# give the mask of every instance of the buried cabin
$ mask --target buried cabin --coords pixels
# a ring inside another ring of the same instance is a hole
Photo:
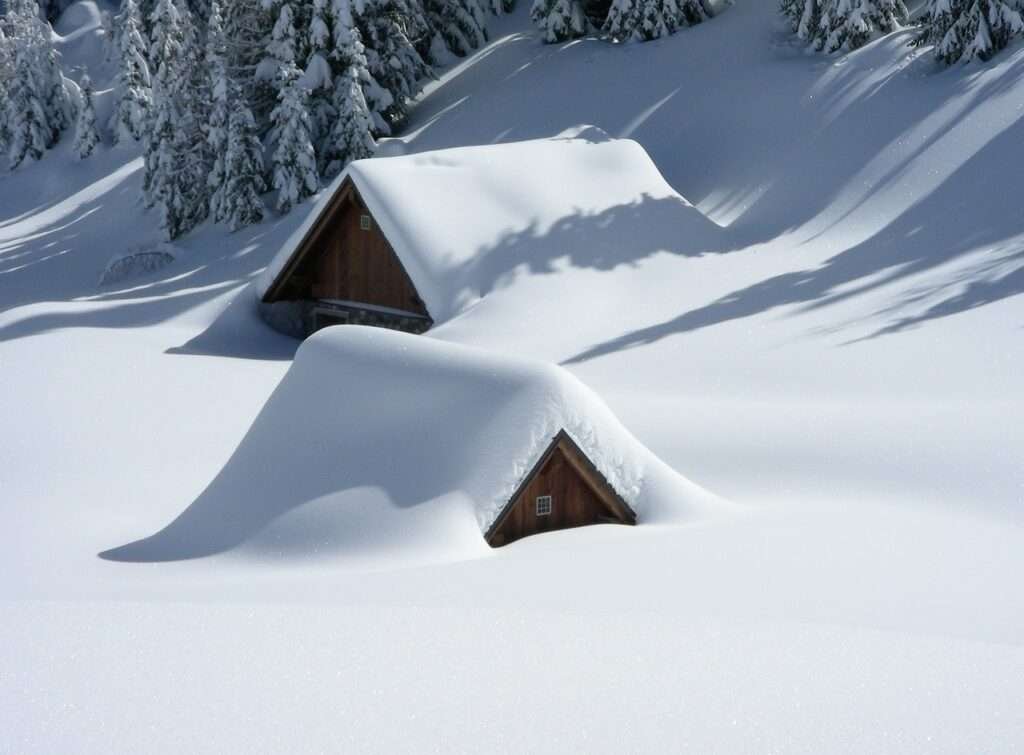
[[[568,433],[563,430],[557,434],[485,533],[485,538],[492,547],[498,547],[527,536],[545,532],[596,524],[610,523],[632,525],[636,523],[636,514],[601,474]]]

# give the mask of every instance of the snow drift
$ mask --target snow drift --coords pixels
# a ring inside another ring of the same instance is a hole
[[[263,297],[345,179],[350,177],[414,283],[436,324],[446,321],[486,294],[503,273],[521,264],[548,272],[540,261],[567,255],[571,261],[615,266],[625,251],[639,246],[665,249],[680,244],[695,254],[721,247],[717,226],[670,187],[642,146],[632,140],[611,138],[597,127],[579,126],[552,138],[457,148],[355,161],[328,187],[262,275],[256,292]]]
[[[188,559],[228,550],[259,535],[259,548],[276,549],[284,536],[271,525],[288,514],[287,540],[333,532],[339,537],[318,542],[317,548],[370,551],[386,545],[464,555],[488,550],[482,535],[559,429],[565,429],[644,524],[694,515],[711,503],[711,496],[664,465],[622,426],[598,396],[560,366],[513,359],[466,346],[374,328],[341,325],[318,332],[301,346],[295,362],[222,472],[185,512],[158,534],[102,555],[113,560],[139,561]],[[315,501],[316,515],[296,524],[294,511]]]

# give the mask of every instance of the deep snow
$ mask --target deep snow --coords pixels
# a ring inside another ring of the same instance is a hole
[[[248,286],[303,219],[301,211],[230,236],[207,226],[175,245],[172,265],[110,286],[97,285],[108,263],[123,252],[158,246],[153,219],[135,203],[141,178],[136,154],[110,148],[79,164],[64,144],[37,164],[0,177],[0,507],[0,751],[444,750],[949,751],[1015,752],[1024,740],[1024,594],[1022,344],[1024,268],[1018,173],[1024,158],[1024,49],[1017,45],[988,65],[940,70],[900,32],[854,54],[825,59],[796,49],[775,21],[773,3],[741,0],[715,20],[661,42],[617,48],[593,41],[542,47],[520,11],[500,23],[490,46],[429,85],[398,153],[551,136],[582,122],[640,143],[672,188],[723,227],[722,249],[698,255],[672,243],[627,248],[595,265],[559,254],[560,239],[621,222],[617,212],[566,224],[544,238],[546,258],[499,272],[493,291],[428,337],[563,365],[596,393],[642,443],[679,473],[739,505],[728,516],[690,517],[632,528],[596,527],[527,539],[497,551],[451,547],[447,522],[397,508],[381,486],[349,491],[380,527],[351,550],[336,500],[312,497],[218,555],[171,563],[119,563],[96,556],[170,525],[224,470],[285,373],[297,346],[259,322]],[[100,123],[110,106],[96,33],[87,29],[64,38],[65,63],[90,66]]]

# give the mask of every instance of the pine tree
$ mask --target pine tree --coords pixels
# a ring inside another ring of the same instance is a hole
[[[371,123],[368,107],[359,84],[357,69],[353,66],[338,76],[335,83],[336,96],[339,112],[330,136],[330,161],[326,170],[329,175],[337,173],[351,161],[371,157],[376,147],[371,131]]]
[[[428,21],[432,27],[436,40],[435,44],[440,43],[449,51],[458,56],[465,56],[483,45],[487,40],[487,24],[485,11],[477,0],[424,0],[424,7]]]
[[[60,133],[71,126],[74,116],[74,109],[67,82],[63,75],[59,60],[59,56],[50,39],[48,26],[45,30],[40,30],[41,40],[37,48],[37,52],[45,86],[45,107],[50,126],[53,131],[51,146],[60,138]]]
[[[294,63],[285,63],[280,71],[279,103],[271,115],[276,146],[273,156],[273,187],[278,191],[277,208],[279,212],[288,212],[295,204],[316,191],[319,185],[316,167],[316,155],[311,139],[311,129],[307,109],[308,91],[301,85],[299,72]]]
[[[390,134],[390,125],[387,115],[392,109],[394,99],[389,91],[378,82],[370,71],[362,38],[353,16],[350,0],[332,0],[330,15],[333,28],[334,42],[334,51],[331,58],[337,70],[343,71],[351,66],[355,66],[358,80],[370,113],[373,134],[380,135]]]
[[[936,58],[947,65],[959,62],[968,62],[973,59],[987,60],[1006,47],[1013,38],[1024,35],[1024,19],[1022,15],[1022,4],[1008,0],[931,0],[922,22],[922,31],[914,44],[933,44]]]
[[[6,19],[6,31],[7,66],[11,76],[7,81],[7,104],[6,129],[10,140],[18,139],[17,152],[35,157],[36,132],[41,132],[45,149],[55,145],[63,131],[71,125],[74,113],[69,84],[63,76],[57,52],[53,45],[49,25],[40,18],[39,5],[33,0],[11,0]]]
[[[802,0],[803,7],[796,23],[796,32],[799,38],[806,42],[810,42],[814,39],[820,24],[821,9],[820,6],[820,0]]]
[[[364,93],[366,89],[380,89],[368,71],[365,53],[358,29],[353,26],[353,20],[346,2],[337,2],[332,10],[334,37],[331,61],[339,73],[335,76],[330,107],[333,114],[331,126],[318,151],[322,175],[333,176],[349,162],[371,156],[376,146],[372,135],[375,129],[370,108]]]
[[[9,87],[14,77],[13,46],[8,39],[5,33],[2,22],[0,22],[0,152],[6,151],[10,140],[10,134],[8,126],[8,105],[10,96]]]
[[[82,102],[78,113],[74,146],[76,152],[80,159],[84,159],[91,155],[100,140],[97,128],[93,100],[93,90],[90,77],[86,74],[83,74],[80,84]]]
[[[117,35],[119,66],[118,72],[119,92],[118,100],[110,122],[110,126],[115,144],[129,140],[140,141],[145,136],[152,107],[152,95],[149,69],[145,57],[145,45],[141,36],[139,12],[135,0],[124,0],[122,10],[117,19]]]
[[[181,9],[175,0],[156,0],[148,19],[150,43],[148,53],[149,66],[154,78],[159,78],[161,69],[168,73],[173,70],[183,51],[184,35]]]
[[[252,111],[258,126],[267,122],[270,113],[276,103],[276,92],[272,86],[276,73],[276,63],[271,63],[266,55],[266,41],[273,27],[272,17],[258,0],[233,0],[222,8],[224,23],[229,78],[240,86],[244,99]],[[262,66],[267,63],[267,71],[263,73]]]
[[[361,7],[355,6],[355,21],[365,48],[368,69],[373,79],[390,94],[391,102],[384,111],[379,113],[386,129],[378,129],[378,133],[387,133],[406,118],[409,101],[420,91],[422,81],[432,74],[417,48],[416,41],[429,43],[430,29],[418,0],[362,0]],[[375,113],[380,105],[373,94],[366,92],[368,103]]]
[[[269,55],[280,64],[294,63],[298,60],[297,39],[297,34],[294,21],[294,12],[290,3],[285,2],[277,10],[277,16],[267,48]]]
[[[144,189],[148,205],[156,205],[161,214],[161,226],[170,240],[190,230],[207,215],[206,177],[208,172],[206,142],[203,127],[206,102],[198,57],[198,46],[187,9],[183,12],[174,0],[158,0],[151,15],[152,41],[150,58],[160,62],[153,76],[153,118],[144,153],[145,172]]]
[[[612,40],[621,42],[630,41],[641,41],[643,37],[637,33],[641,23],[641,12],[644,4],[643,0],[613,0],[609,9],[604,25],[603,30]]]
[[[32,50],[26,46],[18,46],[15,51],[13,73],[8,89],[7,112],[7,127],[11,168],[17,167],[26,159],[39,160],[50,143],[52,137],[44,102],[40,94],[41,87]]]
[[[154,34],[150,54],[155,63],[153,82],[153,103],[152,124],[146,139],[144,154],[144,189],[148,205],[157,207],[161,214],[161,226],[171,240],[185,231],[183,214],[184,199],[180,180],[181,162],[177,138],[180,116],[175,89],[177,74],[176,66],[182,41],[180,15],[174,0],[158,0],[149,21]]]
[[[303,85],[309,92],[309,110],[313,140],[317,153],[320,171],[323,172],[326,165],[324,160],[332,125],[338,114],[333,102],[334,94],[334,76],[331,62],[333,42],[329,24],[327,0],[313,0],[311,15],[307,36],[307,46],[309,53],[303,76]]]
[[[207,28],[206,66],[210,80],[211,106],[206,132],[206,140],[210,156],[210,168],[207,178],[209,215],[217,222],[225,220],[224,207],[224,195],[226,191],[226,167],[230,112],[228,100],[229,85],[227,67],[226,49],[219,0],[211,0]]]
[[[182,54],[179,62],[180,80],[185,83],[183,91],[179,91],[179,106],[181,117],[179,130],[186,144],[183,166],[190,198],[188,203],[189,213],[187,224],[189,228],[199,224],[208,215],[208,196],[207,181],[213,162],[208,136],[212,107],[212,81],[205,64],[203,46],[200,38],[198,21],[186,7],[183,13],[183,31]]]
[[[683,22],[678,26],[692,26],[703,22],[713,17],[714,13],[709,0],[678,0],[679,8]]]
[[[704,3],[697,0],[613,0],[603,30],[605,34],[615,41],[645,41],[660,38],[673,34],[681,28],[701,22],[709,17],[709,12]]]
[[[579,0],[535,0],[530,12],[531,19],[540,30],[545,42],[553,43],[581,37],[589,31],[589,25]]]
[[[801,39],[808,42],[812,41],[817,34],[820,20],[820,0],[780,0],[780,11],[788,20],[794,33]]]
[[[843,49],[852,50],[861,47],[878,34],[889,33],[899,28],[908,19],[908,12],[903,0],[823,0],[814,43],[816,48],[830,53]]]
[[[224,191],[222,199],[218,205],[221,220],[226,221],[231,231],[235,231],[245,226],[260,222],[264,218],[265,208],[259,195],[266,190],[263,174],[262,146],[257,135],[255,120],[245,101],[243,92],[237,84],[229,85],[228,98],[230,105]]]

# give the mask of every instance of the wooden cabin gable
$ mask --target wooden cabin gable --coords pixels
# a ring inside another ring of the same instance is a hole
[[[346,179],[336,196],[318,218],[264,298],[268,302],[287,300],[320,300],[349,302],[402,311],[429,318],[425,305],[394,250],[350,179]]]
[[[555,439],[505,507],[486,535],[489,544],[498,547],[530,535],[543,532],[602,523],[635,524],[635,514],[593,466],[576,444],[563,431]]]

